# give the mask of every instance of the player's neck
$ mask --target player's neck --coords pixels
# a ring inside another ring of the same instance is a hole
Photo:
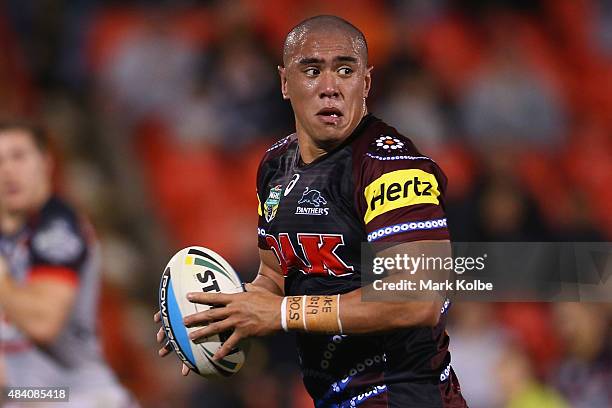
[[[2,211],[0,215],[0,232],[4,235],[12,235],[18,232],[22,227],[26,221],[27,217],[25,213],[21,212],[16,212]]]
[[[364,112],[360,119],[349,128],[346,135],[337,139],[329,141],[321,141],[309,134],[307,130],[299,125],[299,124],[296,120],[296,131],[301,159],[304,164],[308,164],[331,151],[344,142],[347,138],[351,136],[363,119],[367,114],[367,111],[364,107]]]
[[[44,188],[37,196],[35,200],[32,200],[31,205],[27,207],[16,209],[0,208],[0,232],[4,235],[12,235],[20,231],[23,226],[28,222],[28,218],[34,213],[43,207],[51,197],[51,193],[48,188]]]
[[[298,140],[300,156],[301,159],[304,164],[308,164],[312,162],[318,158],[325,155],[331,150],[340,143],[336,143],[330,146],[319,146],[307,135],[301,138],[298,133]]]

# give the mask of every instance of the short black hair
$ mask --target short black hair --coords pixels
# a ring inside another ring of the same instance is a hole
[[[0,133],[8,131],[20,130],[29,134],[40,151],[44,152],[48,151],[49,145],[49,138],[46,129],[38,122],[30,119],[22,118],[0,118]]]
[[[285,38],[283,50],[283,64],[286,65],[290,54],[298,41],[302,39],[306,33],[310,31],[323,29],[328,30],[341,30],[354,39],[358,45],[360,53],[364,58],[366,65],[368,60],[368,48],[366,39],[362,31],[346,20],[340,17],[333,15],[317,15],[304,20],[291,29]]]

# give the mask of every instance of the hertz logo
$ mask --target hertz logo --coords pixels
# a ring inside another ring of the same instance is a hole
[[[434,175],[419,169],[407,169],[393,171],[382,175],[367,186],[364,190],[364,194],[368,207],[364,219],[366,224],[376,217],[389,211],[400,208],[418,204],[439,204],[438,196],[440,195],[437,181]]]

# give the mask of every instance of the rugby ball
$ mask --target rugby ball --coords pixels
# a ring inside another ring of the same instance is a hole
[[[188,328],[183,324],[183,317],[195,313],[208,310],[212,306],[192,303],[185,298],[188,292],[226,293],[237,293],[245,291],[239,277],[230,265],[219,255],[213,251],[203,247],[193,246],[183,249],[176,253],[169,261],[162,275],[159,292],[159,304],[163,327],[168,340],[179,358],[193,371],[205,377],[231,376],[239,371],[245,362],[247,351],[247,344],[243,341],[224,358],[218,361],[213,361],[213,355],[228,337],[232,333],[224,333],[208,337],[204,342],[197,344],[190,340],[188,336],[191,331],[197,331],[200,327]]]

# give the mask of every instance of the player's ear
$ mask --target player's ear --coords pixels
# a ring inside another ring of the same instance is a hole
[[[366,98],[368,97],[371,86],[371,72],[373,68],[372,64],[366,68],[366,71],[364,79],[365,82],[364,93],[363,97]]]
[[[287,85],[286,68],[280,64],[277,68],[277,69],[279,73],[281,84],[281,90],[283,98],[283,99],[288,100],[289,98],[287,89]]]

